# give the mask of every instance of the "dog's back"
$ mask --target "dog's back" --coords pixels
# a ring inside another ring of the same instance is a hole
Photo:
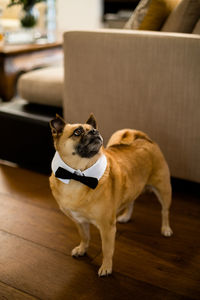
[[[108,142],[106,149],[107,157],[112,159],[112,163],[119,172],[123,174],[127,172],[129,180],[132,180],[132,184],[139,186],[146,185],[154,185],[161,181],[169,186],[170,176],[169,169],[166,161],[163,154],[160,149],[158,145],[150,139],[148,135],[141,131],[134,130],[130,129],[124,129],[117,131],[113,134]]]

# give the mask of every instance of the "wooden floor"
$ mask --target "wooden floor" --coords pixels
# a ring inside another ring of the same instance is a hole
[[[39,299],[47,300],[78,299],[125,299],[200,299],[200,186],[179,181],[174,183],[173,205],[171,211],[171,223],[174,233],[173,238],[163,238],[160,234],[160,206],[154,196],[150,194],[141,196],[136,203],[132,221],[125,225],[119,224],[114,259],[114,271],[112,276],[105,278],[98,278],[97,273],[101,260],[101,245],[98,231],[92,226],[92,238],[91,245],[88,251],[88,255],[80,259],[75,259],[70,256],[71,249],[78,244],[79,238],[75,226],[59,210],[50,192],[48,184],[48,177],[37,173],[9,166],[0,165],[0,299],[22,300]]]

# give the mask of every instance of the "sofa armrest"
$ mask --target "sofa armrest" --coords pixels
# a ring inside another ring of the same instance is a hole
[[[97,31],[74,31],[64,33],[65,74],[64,93],[64,112],[66,120],[70,122],[85,122],[90,112],[94,112],[99,122],[99,127],[106,141],[115,130],[127,127],[145,131],[160,145],[169,163],[172,175],[178,177],[200,182],[200,111],[199,107],[200,85],[200,36],[189,34],[119,30],[101,30]]]

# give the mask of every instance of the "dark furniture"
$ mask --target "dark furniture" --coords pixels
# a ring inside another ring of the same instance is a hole
[[[51,133],[49,125],[49,121],[58,113],[62,116],[62,110],[63,109],[39,105],[30,104],[24,100],[17,100],[17,101],[6,103],[0,106],[0,129],[1,127],[0,136],[1,143],[0,152],[0,159],[7,160],[16,163],[21,166],[27,168],[49,174],[51,169],[51,161],[55,151],[53,145]]]
[[[108,13],[116,13],[121,10],[134,10],[137,5],[139,2],[139,0],[104,0],[104,15]]]
[[[15,92],[16,81],[19,75],[24,72],[34,69],[50,65],[61,61],[63,57],[62,46],[61,42],[54,42],[56,43],[37,44],[15,45],[7,45],[3,47],[0,51],[0,97],[4,101],[8,101],[14,96]]]
[[[104,26],[108,28],[124,28],[125,25],[134,10],[139,2],[139,0],[104,0],[104,7],[103,18]]]

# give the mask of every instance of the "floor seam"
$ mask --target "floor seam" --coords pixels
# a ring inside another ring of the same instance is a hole
[[[41,244],[37,242],[35,242],[33,241],[18,235],[2,229],[0,229],[0,231],[6,233],[6,234],[14,236],[18,238],[26,241],[36,245],[47,249],[52,251],[63,255],[67,257],[71,257],[70,253],[69,255],[64,253],[64,252],[57,250],[53,248],[51,248],[47,246]]]
[[[5,197],[6,197],[10,198],[9,197],[14,199],[22,203],[26,203],[27,204],[35,206],[33,207],[38,207],[46,210],[53,211],[59,213],[60,213],[60,209],[59,208],[55,209],[57,208],[44,207],[43,205],[39,205],[38,202],[36,205],[36,202],[35,204],[33,200],[29,200],[28,196],[27,198],[28,198],[27,202],[21,198],[12,194],[6,193],[4,193],[0,192],[0,197],[1,195]]]
[[[7,283],[2,281],[3,280],[0,280],[0,284],[1,282],[2,284],[11,288],[22,293],[34,298],[37,300],[42,300],[42,299],[32,294],[30,294],[30,293],[25,291],[21,289],[11,285]]]

